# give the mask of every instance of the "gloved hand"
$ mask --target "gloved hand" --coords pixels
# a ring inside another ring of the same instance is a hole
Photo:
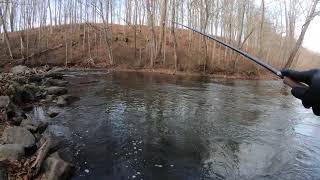
[[[315,115],[320,116],[320,69],[315,69],[313,70],[305,71],[301,72],[292,70],[283,70],[282,73],[283,76],[288,77],[295,81],[304,83],[310,86],[308,87],[310,88],[303,88],[301,87],[293,88],[291,92],[295,97],[302,100],[302,103],[304,107],[308,109],[312,107],[313,111]]]

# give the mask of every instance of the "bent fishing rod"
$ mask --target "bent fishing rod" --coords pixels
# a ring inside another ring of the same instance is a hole
[[[190,30],[208,38],[240,54],[250,60],[266,69],[270,72],[272,73],[283,80],[284,83],[292,88],[297,87],[309,87],[303,83],[297,82],[287,77],[284,77],[281,72],[281,71],[272,66],[249,54],[224,42],[212,36],[206,34],[195,29],[179,23],[172,21],[174,23],[181,26],[186,28]]]

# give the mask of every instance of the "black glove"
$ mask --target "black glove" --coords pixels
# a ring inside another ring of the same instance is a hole
[[[293,88],[291,92],[295,97],[302,100],[302,105],[303,103],[304,107],[308,109],[312,107],[313,111],[315,115],[320,116],[320,71],[319,69],[315,69],[313,70],[305,71],[301,72],[292,70],[284,70],[282,71],[282,75],[290,78],[295,81],[300,82],[302,82],[310,86],[306,88],[301,87]]]

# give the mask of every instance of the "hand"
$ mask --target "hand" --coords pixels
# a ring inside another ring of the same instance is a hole
[[[308,109],[312,107],[313,111],[315,115],[320,116],[320,69],[316,69],[312,70],[306,71],[301,72],[292,70],[283,70],[282,73],[283,76],[288,77],[295,81],[304,83],[310,86],[308,88],[298,87],[292,89],[292,94],[297,98],[302,100],[302,103],[304,107]]]

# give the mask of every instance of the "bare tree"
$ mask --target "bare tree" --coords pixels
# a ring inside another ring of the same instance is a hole
[[[159,44],[158,42],[159,49],[158,47],[156,58],[158,58],[159,57],[162,50],[162,48],[165,44],[164,40],[165,34],[166,17],[167,11],[167,0],[162,0],[161,8],[160,25],[160,31]]]
[[[102,18],[103,26],[103,30],[105,38],[106,43],[107,47],[106,45],[106,50],[108,54],[110,63],[112,65],[114,65],[114,61],[113,56],[112,47],[111,43],[112,43],[110,38],[109,35],[110,32],[109,31],[108,25],[105,19],[102,8],[103,7],[102,5],[102,1],[100,0],[100,7],[101,7],[99,12],[98,12],[100,15],[101,20]]]
[[[307,16],[304,24],[302,27],[302,29],[298,39],[295,44],[294,48],[292,49],[289,57],[286,63],[285,68],[287,68],[291,67],[296,56],[303,42],[304,38],[305,35],[311,22],[314,18],[320,12],[316,12],[316,9],[319,2],[319,0],[313,0],[312,3],[310,10]]]
[[[179,67],[178,69],[179,62],[178,61],[177,46],[177,42],[175,32],[175,26],[174,22],[172,21],[171,26],[171,33],[173,38],[174,50],[174,57],[175,71],[178,71]],[[175,5],[176,1],[174,0],[172,0],[172,19],[173,21],[175,19]]]
[[[153,68],[155,56],[156,44],[156,37],[154,27],[154,18],[152,10],[154,6],[151,7],[150,1],[148,0],[146,0],[146,5],[148,17],[148,25],[150,30],[149,30],[151,34],[151,38],[150,53],[150,67]]]
[[[12,52],[9,38],[7,30],[6,22],[4,18],[3,12],[2,11],[2,7],[0,7],[0,23],[2,26],[4,33],[4,38],[6,43],[10,58],[13,59],[13,55]]]

